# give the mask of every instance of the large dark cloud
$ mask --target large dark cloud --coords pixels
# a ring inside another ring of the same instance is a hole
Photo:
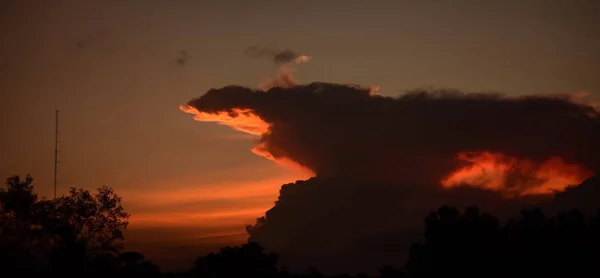
[[[600,174],[598,174],[577,185],[571,186],[562,192],[557,193],[554,199],[550,202],[543,204],[542,207],[549,213],[555,214],[576,208],[588,216],[597,215],[596,213],[600,207]]]
[[[368,89],[325,83],[314,83],[290,88],[273,88],[265,92],[242,87],[228,87],[210,90],[200,98],[190,101],[189,105],[201,111],[209,112],[224,111],[234,108],[252,109],[256,115],[272,125],[270,132],[262,137],[266,150],[276,157],[286,157],[314,171],[318,176],[351,177],[355,179],[435,183],[451,170],[457,167],[456,153],[466,151],[493,151],[520,158],[526,158],[540,163],[554,156],[558,156],[568,162],[578,162],[594,172],[600,170],[600,158],[594,155],[600,150],[600,114],[590,106],[574,103],[566,97],[556,96],[552,97],[532,96],[517,98],[506,98],[498,95],[468,94],[453,91],[415,92],[395,98],[371,95]]]
[[[362,272],[373,273],[384,264],[399,266],[406,260],[410,244],[420,240],[424,227],[424,218],[430,210],[445,204],[450,204],[462,208],[476,204],[483,209],[504,218],[516,215],[521,209],[541,201],[533,197],[524,197],[505,199],[495,192],[466,187],[447,190],[440,189],[427,191],[416,190],[417,186],[400,186],[396,184],[357,182],[352,180],[338,179],[313,178],[306,181],[299,181],[282,186],[279,197],[274,207],[266,212],[265,218],[258,220],[255,226],[250,228],[251,240],[259,242],[269,249],[281,253],[281,260],[293,270],[302,271],[312,264],[327,273],[344,272]]]
[[[491,151],[539,163],[557,156],[569,163],[575,163],[592,172],[600,171],[600,114],[590,106],[576,103],[566,96],[530,96],[511,98],[495,95],[446,91],[417,91],[395,98],[372,95],[366,88],[323,83],[314,83],[286,88],[273,88],[265,92],[237,86],[210,90],[200,98],[190,101],[189,105],[200,111],[211,113],[231,111],[235,108],[250,109],[272,127],[261,139],[261,146],[273,156],[292,160],[316,172],[316,178],[282,186],[279,198],[273,208],[251,230],[252,239],[281,254],[284,263],[300,267],[313,264],[330,271],[347,270],[350,265],[356,270],[373,270],[382,263],[401,264],[409,243],[418,239],[423,227],[422,219],[429,210],[444,204],[460,206],[476,205],[501,216],[515,215],[523,206],[541,201],[531,197],[505,198],[496,192],[473,188],[441,189],[439,181],[466,162],[455,159],[458,153],[468,151]]]

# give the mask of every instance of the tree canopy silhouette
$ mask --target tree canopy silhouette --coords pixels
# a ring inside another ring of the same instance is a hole
[[[124,233],[128,225],[128,216],[121,203],[121,198],[109,187],[101,187],[95,193],[82,189],[71,189],[68,195],[53,200],[39,199],[34,190],[33,179],[29,176],[22,180],[18,175],[7,179],[5,188],[0,188],[0,273],[37,274],[82,275],[90,277],[125,276],[205,277],[222,278],[239,277],[290,278],[313,277],[368,277],[364,275],[351,276],[347,274],[327,276],[311,267],[304,273],[291,273],[284,267],[279,265],[279,254],[265,251],[262,246],[253,241],[234,247],[224,247],[218,252],[198,257],[188,272],[174,273],[161,273],[158,267],[144,257],[141,253],[123,250]],[[457,276],[466,277],[508,277],[572,275],[579,277],[600,277],[600,269],[595,265],[600,259],[600,209],[592,219],[587,219],[579,210],[568,210],[553,217],[545,215],[539,207],[523,210],[519,218],[502,224],[498,218],[475,207],[468,207],[462,211],[449,206],[443,206],[428,214],[424,222],[425,229],[422,240],[413,244],[409,249],[410,256],[407,262],[396,262],[399,268],[388,266],[381,268],[380,278]]]
[[[277,267],[278,259],[278,255],[274,253],[265,253],[262,247],[258,243],[250,242],[238,247],[227,247],[221,248],[220,252],[214,253],[210,253],[206,256],[198,257],[194,263],[194,265],[190,272],[198,277],[218,277],[222,278],[249,277],[277,277],[278,273]]]
[[[0,189],[0,265],[5,270],[18,270],[25,273],[30,272],[79,273],[105,271],[121,267],[117,257],[123,247],[124,233],[127,227],[129,214],[124,211],[120,198],[111,188],[104,186],[98,189],[95,194],[87,190],[71,188],[68,195],[51,200],[39,199],[34,192],[33,179],[28,175],[24,180],[17,176],[7,178],[6,189]]]
[[[442,275],[458,275],[464,277],[499,277],[531,275],[535,277],[549,277],[558,273],[582,276],[599,275],[600,271],[595,264],[600,261],[599,228],[599,214],[589,222],[578,210],[567,211],[554,218],[547,216],[538,208],[523,210],[519,219],[512,221],[501,227],[497,218],[488,214],[480,212],[476,207],[469,207],[461,214],[457,209],[445,206],[430,214],[425,220],[426,228],[423,241],[413,244],[410,250],[410,258],[404,267],[409,277],[438,277]]]

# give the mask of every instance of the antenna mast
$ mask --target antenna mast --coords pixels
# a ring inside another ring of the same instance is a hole
[[[58,150],[59,144],[59,112],[61,112],[57,109],[55,109],[55,141],[54,162],[54,199],[56,199],[57,189],[57,185],[58,167],[59,159],[58,161],[59,148]]]

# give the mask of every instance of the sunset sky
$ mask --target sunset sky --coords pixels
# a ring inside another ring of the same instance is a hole
[[[70,186],[93,189],[103,185],[111,186],[123,198],[130,217],[130,242],[176,242],[175,246],[211,246],[244,240],[244,224],[251,224],[274,204],[281,184],[308,178],[307,174],[274,163],[250,152],[257,138],[224,126],[194,121],[177,107],[211,89],[233,84],[255,87],[278,70],[269,60],[249,58],[242,53],[253,45],[290,49],[313,58],[309,63],[298,65],[296,76],[300,82],[321,81],[381,86],[381,95],[393,96],[418,87],[447,87],[470,91],[498,91],[509,95],[532,94],[574,94],[586,92],[589,101],[600,102],[600,18],[598,1],[479,1],[72,1],[52,1],[1,1],[0,6],[0,29],[2,36],[0,47],[0,121],[3,132],[0,147],[0,176],[32,174],[40,196],[52,197],[54,136],[54,108],[61,110],[59,195],[66,193]],[[184,65],[175,62],[182,50],[189,55]]]

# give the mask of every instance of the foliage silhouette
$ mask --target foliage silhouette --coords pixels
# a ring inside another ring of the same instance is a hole
[[[530,275],[536,277],[547,277],[559,274],[574,274],[579,277],[598,276],[600,272],[595,265],[600,259],[598,215],[590,222],[577,210],[568,211],[553,218],[547,217],[539,208],[522,211],[520,219],[512,221],[501,227],[497,218],[481,212],[475,207],[468,208],[461,214],[454,208],[442,207],[426,217],[426,229],[423,241],[412,245],[410,252],[410,258],[404,267],[408,277],[437,277],[443,275],[458,275],[464,277],[498,277]]]
[[[145,259],[145,258],[141,253],[135,252],[126,252],[119,255],[118,260],[121,264],[119,266],[123,274],[133,274],[158,275],[160,272],[158,267],[151,262]]]
[[[51,200],[39,200],[34,192],[33,179],[28,175],[23,181],[18,175],[7,178],[6,189],[0,189],[0,267],[7,271],[18,271],[23,273],[40,272],[65,273],[95,273],[121,269],[130,269],[131,265],[120,263],[118,255],[123,247],[124,233],[128,224],[128,215],[122,206],[121,199],[108,187],[100,187],[95,194],[83,189],[71,189],[69,195]]]
[[[68,195],[54,200],[39,199],[34,190],[33,179],[29,176],[22,180],[18,175],[7,179],[6,188],[0,189],[0,273],[25,275],[32,274],[84,275],[90,277],[105,277],[109,276],[126,277],[211,277],[215,278],[246,277],[308,278],[333,277],[368,277],[364,275],[348,275],[326,276],[313,267],[302,274],[295,274],[278,265],[279,254],[265,251],[258,243],[250,241],[240,246],[221,248],[219,252],[198,257],[188,272],[174,273],[160,273],[159,268],[138,252],[123,252],[124,233],[128,225],[128,216],[121,204],[121,199],[110,187],[100,187],[95,194],[83,189],[71,189]],[[600,277],[600,269],[595,265],[600,259],[600,209],[592,219],[587,219],[579,210],[569,210],[554,217],[547,216],[538,208],[523,210],[519,218],[502,225],[499,219],[474,207],[468,207],[463,211],[447,206],[442,206],[428,215],[424,220],[425,228],[422,240],[411,245],[409,260],[400,268],[385,266],[380,269],[379,278],[460,276],[465,277],[508,277],[572,275],[580,277]]]
[[[210,253],[206,256],[198,257],[194,263],[194,267],[190,271],[195,277],[216,277],[231,278],[247,276],[258,277],[278,277],[278,272],[277,267],[278,255],[274,253],[264,253],[263,248],[255,242],[250,242],[238,247],[227,247],[221,248],[220,252],[216,253]]]

